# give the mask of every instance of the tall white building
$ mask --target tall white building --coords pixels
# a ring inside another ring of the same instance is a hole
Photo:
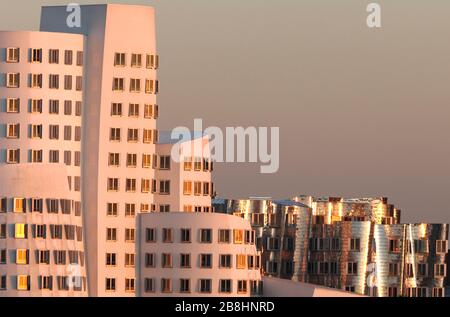
[[[207,212],[211,210],[210,196],[212,192],[210,158],[199,157],[201,169],[197,170],[196,157],[192,157],[192,170],[188,171],[184,163],[177,163],[170,158],[170,148],[173,144],[158,143],[159,134],[155,124],[160,112],[156,99],[159,89],[157,74],[159,58],[156,50],[154,9],[148,6],[116,5],[81,5],[80,27],[67,22],[70,13],[65,6],[42,7],[40,32],[0,32],[0,164],[19,170],[24,169],[26,163],[50,170],[52,177],[64,177],[70,193],[70,198],[77,210],[82,210],[86,258],[87,283],[90,296],[136,296],[136,214],[157,211],[198,211]],[[183,183],[192,181],[192,194],[183,190]],[[29,196],[24,185],[24,192],[17,192],[10,198]],[[179,181],[187,173],[190,179]],[[66,171],[52,174],[58,168]],[[201,183],[201,191],[197,192],[199,179]],[[157,154],[157,145],[161,152]]]

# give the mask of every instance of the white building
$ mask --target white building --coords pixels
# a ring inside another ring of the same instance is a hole
[[[255,234],[248,221],[236,216],[212,213],[174,213],[163,213],[141,214],[139,218],[139,254],[138,262],[139,296],[198,296],[243,297],[259,295],[262,291],[260,263],[260,254],[256,251],[255,240]]]

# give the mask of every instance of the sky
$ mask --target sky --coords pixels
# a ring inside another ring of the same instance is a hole
[[[108,3],[148,4],[156,8],[158,52],[161,58],[159,76],[161,91],[158,101],[161,112],[158,127],[164,131],[180,125],[193,128],[193,118],[203,118],[203,126],[234,127],[280,127],[280,170],[275,174],[259,174],[259,164],[217,163],[214,178],[219,197],[244,198],[250,196],[289,197],[300,194],[354,197],[385,196],[402,211],[404,222],[450,222],[449,192],[450,186],[450,56],[450,2],[446,0],[375,0],[371,1],[357,0],[225,0],[83,1],[79,4]],[[0,30],[38,30],[41,5],[66,4],[70,1],[6,0],[0,2]],[[366,26],[366,7],[372,1],[381,5],[381,29],[371,29]]]

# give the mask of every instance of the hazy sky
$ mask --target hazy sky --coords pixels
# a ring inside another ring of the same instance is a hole
[[[193,126],[193,118],[203,118],[206,126],[279,126],[281,135],[281,160],[279,173],[271,175],[259,175],[259,165],[217,164],[215,174],[216,187],[221,197],[263,196],[284,197],[300,194],[351,196],[388,196],[391,202],[403,210],[403,221],[450,222],[449,194],[450,184],[450,4],[448,0],[401,0],[389,1],[339,0],[182,0],[132,1],[122,0],[113,2],[155,5],[157,12],[158,51],[161,57],[159,76],[161,83],[159,127],[165,130],[177,125]],[[0,29],[39,29],[40,5],[65,4],[70,1],[2,0],[0,4]],[[382,28],[376,30],[366,27],[366,5],[377,1],[382,7]],[[77,1],[81,3],[105,3],[105,1]]]

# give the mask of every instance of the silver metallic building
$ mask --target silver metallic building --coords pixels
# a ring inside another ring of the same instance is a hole
[[[341,289],[361,294],[382,297],[445,297],[446,262],[445,258],[448,248],[448,224],[400,224],[400,211],[387,202],[387,198],[368,198],[346,199],[338,197],[315,198],[310,196],[300,196],[289,200],[251,199],[247,200],[233,200],[217,199],[212,202],[216,212],[224,212],[241,216],[250,221],[257,234],[263,262],[264,274]]]

